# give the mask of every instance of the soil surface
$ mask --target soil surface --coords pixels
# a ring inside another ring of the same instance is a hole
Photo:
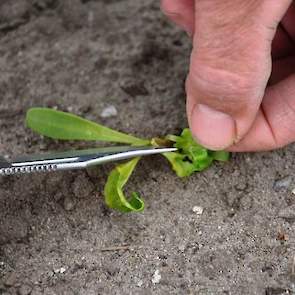
[[[206,171],[184,180],[177,178],[164,159],[158,156],[142,160],[127,188],[141,192],[147,204],[144,214],[120,214],[106,208],[102,199],[102,192],[106,178],[113,165],[106,165],[94,170],[0,178],[0,294],[38,295],[43,294],[123,294],[264,294],[268,295],[295,294],[295,193],[294,189],[295,145],[269,153],[233,155],[232,161],[224,165],[215,165]],[[188,37],[167,21],[160,11],[158,0],[137,1],[133,0],[0,0],[0,155],[13,155],[82,146],[86,143],[63,143],[41,138],[24,127],[25,112],[32,106],[58,107],[123,131],[147,137],[179,132],[186,125],[184,83],[191,45]],[[113,117],[100,115],[111,105]]]

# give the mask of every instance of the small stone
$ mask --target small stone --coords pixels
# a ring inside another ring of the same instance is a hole
[[[198,215],[202,215],[204,210],[204,208],[199,206],[194,206],[192,210],[192,211]]]
[[[17,280],[17,278],[16,273],[12,272],[13,273],[9,274],[4,283],[4,284],[6,287],[10,287],[14,286]]]
[[[100,115],[103,118],[108,118],[117,116],[118,113],[116,108],[114,108],[116,107],[112,105],[110,106],[109,106],[103,109],[103,110]]]
[[[65,273],[67,269],[64,267],[60,267],[62,268],[56,269],[55,268],[54,273],[57,274],[64,274]]]
[[[32,287],[26,284],[25,284],[21,286],[20,286],[18,290],[18,295],[27,295],[31,294],[32,290]]]
[[[65,197],[63,206],[64,206],[65,211],[69,211],[73,210],[75,206],[75,202],[74,201],[71,197],[67,196],[68,197]]]
[[[139,287],[142,287],[143,283],[142,279],[141,281],[140,279],[137,283],[138,288]]]
[[[177,248],[182,252],[186,251],[185,250],[185,245],[181,245]]]
[[[292,194],[295,195],[295,187],[292,191]]]
[[[66,268],[64,267],[63,266],[60,270],[61,275],[62,274],[66,272]]]
[[[67,108],[67,112],[68,112],[72,113],[73,111],[73,106],[68,106]]]
[[[275,181],[273,187],[273,189],[277,192],[287,190],[290,186],[292,181],[292,177],[291,176],[287,176],[285,177],[284,177]]]
[[[156,270],[153,276],[152,281],[153,284],[157,284],[160,283],[161,277],[160,271],[158,270]]]

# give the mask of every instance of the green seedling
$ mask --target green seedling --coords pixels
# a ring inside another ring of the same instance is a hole
[[[194,140],[190,131],[187,127],[179,136],[173,135],[168,135],[163,138],[142,139],[131,135],[120,132],[69,113],[46,108],[32,108],[27,112],[26,121],[27,126],[37,133],[50,138],[62,140],[77,140],[98,141],[120,143],[128,144],[136,146],[152,146],[156,147],[165,146],[172,146],[178,148],[177,152],[164,153],[163,155],[170,163],[177,176],[181,177],[187,177],[196,172],[202,171],[209,167],[214,161],[226,162],[231,155],[225,151],[210,151],[203,147]],[[123,212],[140,212],[144,210],[144,202],[140,197],[138,193],[133,192],[130,198],[126,198],[123,192],[123,188],[128,181],[135,168],[140,158],[135,158],[130,161],[119,165],[112,170],[107,180],[104,191],[104,196],[106,204],[111,208]]]
[[[137,157],[126,163],[119,165],[111,172],[109,176],[104,190],[105,200],[106,204],[111,208],[116,209],[122,212],[129,212],[134,211],[138,212],[143,211],[144,207],[144,203],[142,199],[140,199],[138,193],[133,192],[128,202],[124,195],[122,190],[124,186],[127,182],[132,173],[136,166],[140,158]]]

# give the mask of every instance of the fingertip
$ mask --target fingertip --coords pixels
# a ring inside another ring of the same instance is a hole
[[[229,147],[234,143],[236,134],[235,129],[235,122],[233,118],[229,115],[213,109],[205,105],[201,104],[196,104],[191,114],[190,120],[192,133],[198,142],[207,148],[214,150],[222,150]]]

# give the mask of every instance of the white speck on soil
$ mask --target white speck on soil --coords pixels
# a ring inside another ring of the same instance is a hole
[[[192,211],[198,215],[202,215],[204,211],[204,208],[199,206],[194,206],[192,210]]]
[[[292,194],[295,195],[295,188],[293,189],[292,190]]]
[[[62,268],[56,269],[55,268],[54,273],[59,274],[57,273],[61,274],[64,274],[65,273],[67,269],[64,267],[60,267]]]
[[[103,109],[103,110],[100,115],[103,118],[108,118],[117,116],[118,112],[116,108],[114,108],[116,107],[112,105],[110,106],[109,106]]]
[[[177,248],[182,252],[186,251],[185,250],[185,245],[181,245]]]
[[[73,107],[72,106],[68,106],[67,109],[68,112],[72,113],[73,111]]]
[[[137,283],[138,288],[139,287],[142,287],[143,283],[142,279],[141,281],[140,279]]]
[[[156,270],[153,276],[152,281],[153,284],[157,284],[160,283],[161,277],[159,270]]]

